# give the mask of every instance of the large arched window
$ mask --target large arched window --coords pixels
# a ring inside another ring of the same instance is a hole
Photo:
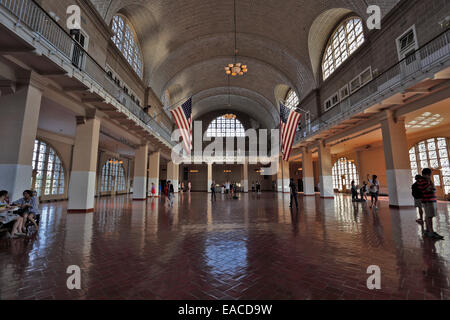
[[[128,62],[139,76],[142,78],[143,76],[143,66],[142,57],[140,49],[135,32],[131,25],[126,19],[125,17],[119,15],[115,15],[112,21],[112,28],[114,35],[112,38],[112,40],[119,50],[121,51]]]
[[[65,178],[64,169],[61,161],[55,150],[46,143],[39,140],[35,140],[32,166],[33,170],[32,183],[32,188],[37,191],[38,196],[64,195],[65,191]]]
[[[325,51],[322,64],[323,78],[325,80],[352,54],[365,42],[362,20],[358,17],[350,17],[352,18],[345,19],[335,30],[330,38]]]
[[[286,97],[285,103],[286,107],[290,108],[291,109],[295,109],[299,104],[300,103],[299,98],[295,91],[291,89],[290,89]]]
[[[355,163],[353,161],[346,158],[340,158],[334,165],[332,170],[333,182],[334,189],[340,190],[340,191],[344,190],[349,190],[351,187],[351,182],[354,181],[358,186],[359,182],[359,177]]]
[[[446,195],[450,194],[450,182],[449,143],[448,139],[443,137],[436,138],[433,138],[420,142],[410,149],[409,153],[413,180],[416,175],[421,173],[424,168],[429,168],[433,170],[433,179],[437,188],[442,188]]]
[[[231,114],[230,115],[226,115],[219,117],[213,121],[211,123],[207,130],[207,137],[213,138],[220,137],[245,137],[245,130],[242,124],[235,115]]]
[[[109,192],[113,191],[118,192],[122,192],[126,191],[125,172],[123,166],[123,162],[116,159],[109,159],[104,165],[102,169],[101,184],[101,192]]]

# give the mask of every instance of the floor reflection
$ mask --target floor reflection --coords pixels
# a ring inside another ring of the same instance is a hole
[[[66,202],[41,204],[42,215],[40,231],[32,238],[0,242],[0,299],[277,299],[449,299],[449,271],[450,245],[449,203],[438,203],[439,214],[435,222],[437,231],[446,237],[445,241],[434,242],[423,238],[421,226],[415,223],[416,213],[414,209],[390,210],[386,199],[382,199],[379,210],[371,210],[366,203],[353,203],[349,196],[337,195],[335,199],[299,196],[299,209],[289,207],[289,195],[269,193],[241,195],[238,201],[219,194],[216,202],[211,202],[209,195],[201,193],[182,193],[176,195],[173,207],[169,207],[164,197],[136,203],[123,196],[96,199],[96,213],[85,215],[66,215]],[[78,265],[82,270],[82,291],[68,291],[66,285],[68,265]],[[382,272],[382,290],[374,292],[366,289],[367,266],[378,265]]]

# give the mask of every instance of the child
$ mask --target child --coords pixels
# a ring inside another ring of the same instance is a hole
[[[412,186],[412,195],[414,199],[415,207],[418,208],[420,218],[416,220],[416,222],[423,225],[424,224],[423,215],[423,208],[422,199],[423,195],[420,189],[419,188],[419,180],[422,179],[422,176],[418,175],[415,176],[415,181],[416,181]]]
[[[364,180],[363,185],[360,190],[361,200],[362,201],[366,201],[367,203],[368,199],[367,195],[368,191],[368,186],[366,180],[365,182]]]
[[[436,189],[432,180],[432,170],[428,168],[422,169],[422,178],[418,180],[418,188],[422,194],[422,202],[425,213],[426,221],[426,226],[427,230],[424,235],[427,237],[437,240],[443,240],[444,237],[435,232],[433,228],[433,219],[437,213],[437,202]]]

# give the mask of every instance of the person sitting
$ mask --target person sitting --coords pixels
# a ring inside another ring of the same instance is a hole
[[[35,198],[33,196],[33,192],[29,190],[25,190],[23,193],[23,198],[22,198],[12,203],[13,206],[19,207],[17,214],[23,218],[22,224],[20,226],[20,230],[26,234],[26,226],[28,219],[32,222],[38,230],[38,226],[35,220],[36,217],[39,213],[38,205]]]
[[[16,220],[6,224],[6,225],[3,226],[8,230],[12,230],[8,233],[10,233],[10,238],[17,238],[21,236],[25,236],[25,234],[19,231],[19,227],[23,224],[23,218],[19,216],[18,216]],[[8,191],[4,190],[0,191],[0,213],[7,211],[13,208],[8,203],[6,199],[8,198]]]

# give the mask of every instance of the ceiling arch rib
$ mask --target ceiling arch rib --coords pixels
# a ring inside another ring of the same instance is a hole
[[[219,33],[215,34],[209,34],[200,38],[191,40],[186,42],[180,47],[173,51],[162,61],[157,62],[152,72],[155,76],[150,79],[150,85],[154,88],[156,92],[160,92],[165,79],[172,77],[177,73],[193,64],[214,58],[225,57],[229,63],[233,61],[231,55],[225,55],[233,46],[233,41],[234,37],[233,33]],[[280,44],[258,35],[241,33],[237,36],[241,39],[242,43],[239,47],[239,54],[238,59],[253,59],[261,63],[269,65],[285,76],[288,81],[298,92],[307,93],[312,89],[313,78],[307,67],[298,60],[285,48]],[[217,65],[218,69],[226,65]],[[249,68],[254,69],[250,63]]]
[[[146,78],[158,96],[162,97],[167,87],[180,86],[176,94],[170,96],[173,101],[180,100],[186,96],[211,88],[227,86],[223,68],[232,59],[233,39],[233,0],[105,0],[103,4],[107,4],[105,19],[108,24],[116,12],[124,12],[136,28],[145,57]],[[314,50],[321,50],[325,44],[312,44],[311,27],[322,13],[335,8],[342,8],[366,18],[367,2],[363,0],[344,0],[326,1],[304,0],[283,0],[283,5],[279,6],[279,0],[269,0],[262,2],[251,0],[239,0],[237,16],[238,44],[239,54],[254,60],[249,63],[249,74],[242,79],[233,79],[232,86],[239,87],[256,92],[272,103],[276,110],[274,88],[280,84],[286,84],[293,88],[301,97],[317,86],[314,75],[317,72],[310,57],[312,51],[316,56],[320,62],[320,54],[315,54]],[[384,16],[400,0],[373,0],[371,4],[380,5]],[[226,59],[217,58],[225,54],[231,53]],[[93,0],[99,9],[101,0]]]
[[[244,97],[252,101],[260,106],[264,108],[266,116],[270,119],[276,122],[278,122],[279,114],[275,108],[273,108],[273,104],[268,100],[264,97],[258,93],[250,90],[238,87],[230,87],[232,88],[224,87],[217,87],[205,90],[197,94],[194,100],[195,104],[194,112],[199,111],[200,107],[197,106],[197,102],[199,102],[205,99],[216,96],[222,96],[230,94],[232,96]],[[241,111],[245,112],[246,107]]]
[[[196,103],[196,107],[193,113],[193,120],[198,119],[209,113],[218,111],[231,112],[236,111],[245,114],[259,123],[265,128],[273,128],[276,122],[265,108],[254,101],[246,97],[231,95],[231,106],[228,106],[229,96],[224,94],[225,95],[218,95],[205,98]]]
[[[228,86],[228,78],[225,74],[223,67],[229,63],[229,59],[222,57],[200,62],[182,70],[169,81],[162,90],[162,93],[176,85],[180,89],[176,94],[170,93],[171,104],[188,97],[192,96],[206,89],[218,87]],[[232,87],[241,87],[252,91],[257,92],[275,105],[276,100],[274,96],[273,89],[278,83],[286,83],[292,87],[292,83],[283,74],[269,65],[258,61],[254,59],[243,58],[239,61],[253,67],[252,71],[243,77],[234,77],[229,80]]]

